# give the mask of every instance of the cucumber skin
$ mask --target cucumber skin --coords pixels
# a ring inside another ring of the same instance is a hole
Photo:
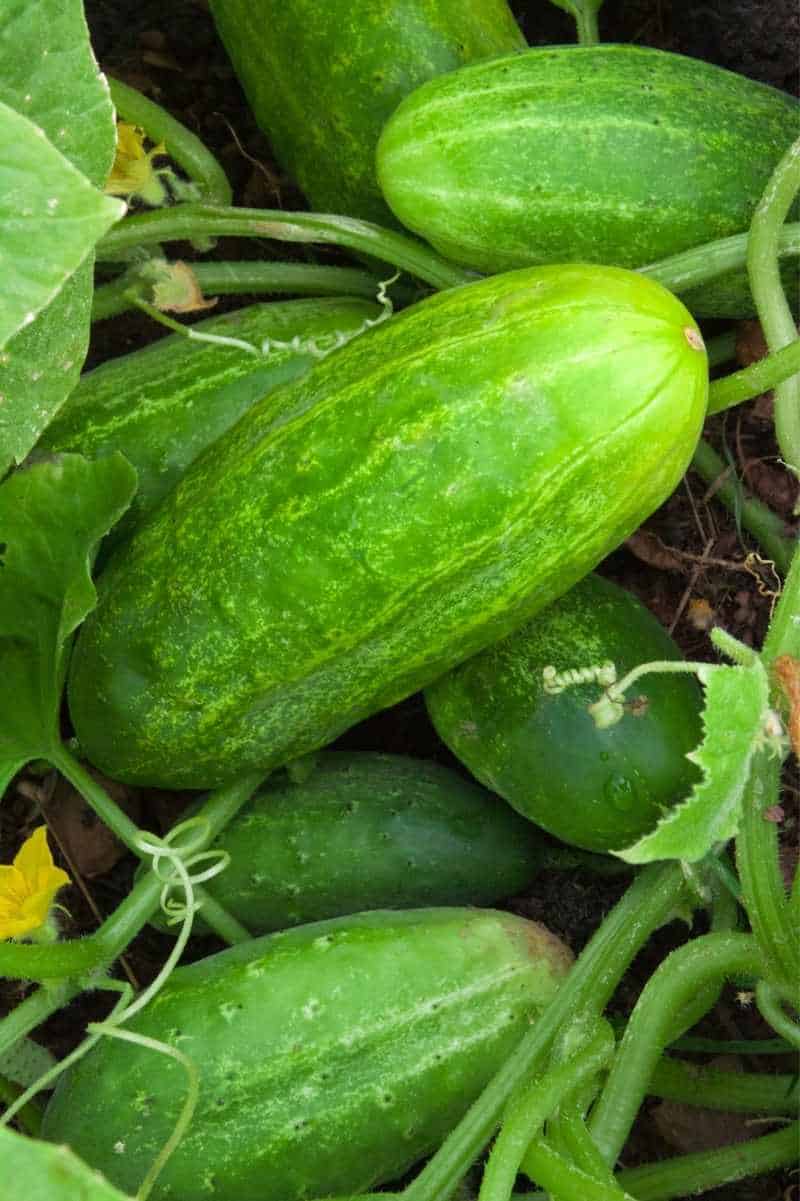
[[[471,66],[429,82],[405,100],[385,126],[377,151],[378,179],[390,206],[402,222],[456,262],[488,273],[540,262],[597,261],[638,268],[699,244],[746,230],[770,174],[800,130],[800,105],[786,94],[698,60],[629,44],[533,49],[519,55]]]
[[[264,937],[176,970],[157,997],[126,1027],[178,1047],[192,1058],[200,1071],[200,1099],[192,1123],[150,1194],[154,1201],[295,1201],[329,1194],[358,1192],[398,1175],[443,1140],[557,990],[571,959],[565,947],[541,926],[505,913],[456,908],[356,915]],[[133,1193],[172,1130],[187,1090],[182,1067],[146,1049],[105,1039],[62,1077],[44,1116],[43,1138],[67,1144],[120,1188]]]
[[[316,211],[342,213],[393,226],[397,224],[382,197],[375,176],[375,150],[382,125],[400,101],[425,80],[469,62],[522,50],[527,46],[505,0],[324,0],[212,0],[211,8],[219,32],[260,127],[268,137],[278,162],[292,175]]]
[[[39,448],[54,452],[72,451],[91,457],[120,450],[138,471],[138,489],[130,508],[104,542],[104,551],[130,536],[183,475],[191,463],[240,418],[249,407],[287,381],[304,374],[316,361],[310,353],[277,349],[262,357],[238,349],[194,341],[175,333],[141,350],[112,360],[84,375],[38,443]],[[380,313],[380,307],[361,300],[345,298],[257,304],[198,323],[194,328],[202,332],[242,339],[258,346],[267,338],[288,341],[297,336],[313,339],[355,330]]]
[[[675,488],[697,441],[707,401],[706,355],[686,341],[694,323],[680,302],[658,285],[628,271],[573,265],[509,273],[435,295],[361,336],[249,413],[188,474],[100,578],[98,605],[81,629],[71,663],[70,711],[84,754],[113,778],[168,787],[212,787],[252,767],[267,770],[320,747],[369,714],[389,706],[510,631],[565,591],[625,538]]]
[[[320,752],[310,777],[302,782],[272,781],[247,804],[212,845],[229,853],[230,865],[205,888],[255,935],[367,909],[446,905],[487,904],[515,894],[531,883],[542,861],[542,844],[534,828],[502,801],[471,781],[436,763],[376,752]]]
[[[681,658],[677,646],[650,612],[632,595],[600,576],[590,575],[522,628],[433,683],[424,693],[429,714],[441,738],[480,781],[501,795],[522,814],[563,841],[592,851],[620,850],[653,828],[667,806],[685,797],[700,775],[684,756],[699,744],[702,734],[700,690],[692,677],[663,675],[643,677],[631,695],[645,695],[650,702],[646,713],[638,717],[626,714],[621,722],[607,730],[597,730],[587,708],[602,692],[598,684],[573,687],[558,695],[544,693],[541,670],[552,663],[559,671],[613,661],[620,677],[640,662]]]

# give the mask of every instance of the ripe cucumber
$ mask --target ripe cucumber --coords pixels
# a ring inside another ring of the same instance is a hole
[[[486,904],[514,894],[530,884],[542,860],[542,845],[534,828],[498,798],[444,766],[397,755],[337,751],[320,753],[309,777],[294,784],[287,778],[271,780],[226,828],[212,846],[229,852],[230,865],[205,888],[255,935],[307,922],[378,908],[403,908],[442,904]]]
[[[569,588],[632,531],[676,487],[696,444],[706,405],[708,372],[702,340],[685,308],[666,289],[636,274],[613,268],[572,265],[507,273],[432,296],[356,339],[248,413],[195,465],[100,577],[98,606],[81,629],[71,666],[69,710],[86,756],[113,778],[169,787],[207,788],[253,767],[272,768],[329,743],[348,726],[408,695],[516,627]]]
[[[83,377],[39,442],[41,450],[77,452],[91,457],[120,450],[138,471],[138,489],[131,506],[106,543],[119,541],[130,534],[174,486],[194,460],[240,418],[254,402],[274,391],[282,383],[305,373],[316,360],[307,349],[275,348],[266,355],[250,354],[240,348],[188,340],[177,333],[130,354],[109,361]],[[265,340],[317,342],[321,347],[338,333],[351,334],[380,313],[378,306],[362,300],[343,298],[258,304],[198,323],[195,328],[206,334],[237,338],[261,347]]]
[[[454,261],[488,273],[543,262],[592,261],[639,267],[699,244],[746,230],[771,171],[800,131],[800,105],[786,94],[699,60],[633,45],[600,45],[585,47],[547,47],[470,66],[428,82],[402,102],[383,130],[377,152],[378,179],[389,205],[401,221]]]
[[[648,700],[646,709],[607,729],[597,729],[587,707],[602,693],[597,683],[573,687],[555,696],[545,693],[541,670],[551,664],[560,671],[614,662],[620,677],[639,663],[680,658],[678,647],[651,613],[633,595],[597,575],[590,575],[523,627],[433,683],[424,693],[429,713],[440,737],[479,780],[502,796],[522,814],[569,844],[596,851],[622,849],[654,826],[666,807],[687,795],[699,773],[685,757],[702,739],[700,690],[692,678],[674,675],[646,676],[635,689]]]
[[[210,0],[215,22],[260,127],[269,137],[276,159],[298,184],[314,209],[396,224],[383,199],[375,177],[375,148],[383,124],[402,98],[427,79],[473,61],[521,50],[527,45],[505,0],[323,0]]]
[[[501,912],[453,908],[371,913],[306,926],[255,940],[175,971],[161,993],[125,1027],[178,1048],[193,1060],[200,1074],[200,1096],[194,1118],[151,1193],[152,1201],[299,1201],[324,1195],[355,1193],[399,1174],[442,1142],[556,991],[571,962],[567,949],[540,925]],[[120,1187],[133,1194],[173,1129],[186,1095],[186,1076],[180,1065],[147,1049],[110,1039],[101,1041],[61,1079],[44,1117],[43,1137],[66,1144]]]

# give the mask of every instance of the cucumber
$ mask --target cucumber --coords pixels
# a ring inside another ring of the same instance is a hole
[[[675,487],[697,442],[707,399],[707,362],[701,338],[684,306],[658,284],[620,269],[567,265],[496,276],[430,297],[361,336],[250,411],[189,472],[99,578],[97,607],[83,625],[72,658],[69,688],[71,717],[85,754],[111,777],[167,787],[212,787],[248,769],[276,767],[330,742],[347,727],[421,688],[452,666],[508,633],[566,590],[627,536]]]
[[[308,350],[276,348],[261,356],[232,347],[189,340],[175,333],[145,348],[112,360],[85,375],[40,440],[39,448],[54,452],[77,452],[91,457],[120,450],[138,471],[138,490],[128,511],[105,542],[105,549],[129,536],[172,488],[194,460],[252,405],[284,382],[304,374],[316,360]],[[258,304],[197,323],[196,330],[217,336],[235,337],[260,347],[267,338],[289,343],[296,338],[324,343],[339,332],[351,334],[380,313],[379,307],[362,300],[345,298]]]
[[[395,226],[375,178],[375,149],[382,125],[401,99],[425,80],[469,62],[522,50],[527,46],[505,0],[323,0],[212,0],[211,7],[218,29],[260,127],[269,138],[277,161],[294,178],[316,211],[341,213]]]
[[[472,782],[439,764],[376,752],[320,752],[311,775],[304,782],[276,779],[254,797],[212,845],[229,853],[230,865],[205,887],[255,935],[303,923],[375,908],[404,908],[442,904],[486,904],[514,894],[530,884],[542,861],[542,845],[533,827],[519,818],[510,807]]]
[[[479,780],[502,796],[522,814],[565,842],[594,851],[621,849],[654,827],[666,807],[685,797],[700,774],[684,756],[701,741],[701,693],[693,678],[673,675],[646,676],[637,687],[637,694],[647,697],[646,711],[626,716],[611,729],[597,729],[587,707],[602,693],[597,683],[574,687],[550,696],[543,689],[542,669],[551,664],[560,671],[614,662],[620,676],[639,663],[680,658],[678,647],[651,613],[633,595],[597,575],[590,575],[523,627],[433,683],[424,693],[429,713],[440,737]]]
[[[486,273],[542,262],[596,261],[637,268],[702,243],[746,230],[773,168],[800,131],[800,106],[790,96],[699,60],[629,44],[537,49],[468,67],[428,82],[406,99],[386,124],[377,149],[378,179],[390,206],[401,221],[451,259]]]
[[[192,1058],[200,1074],[200,1096],[193,1120],[151,1193],[152,1201],[295,1201],[325,1195],[357,1192],[398,1175],[442,1141],[555,993],[570,964],[567,949],[541,926],[505,913],[455,908],[371,913],[309,925],[246,943],[175,971],[156,999],[125,1027],[176,1047]],[[119,1187],[133,1193],[171,1133],[187,1093],[183,1067],[149,1049],[104,1039],[62,1077],[44,1116],[43,1137],[66,1144]]]

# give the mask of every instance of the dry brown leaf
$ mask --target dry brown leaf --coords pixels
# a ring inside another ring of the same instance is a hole
[[[44,809],[47,821],[78,872],[88,879],[107,873],[126,853],[126,849],[100,820],[89,805],[65,779],[59,778],[52,797]],[[89,769],[94,777],[125,812],[138,824],[141,811],[138,794],[127,786],[103,777],[99,772]]]
[[[649,531],[639,529],[626,540],[626,546],[636,557],[649,566],[666,571],[685,572],[685,563],[681,556],[666,546],[656,535]]]

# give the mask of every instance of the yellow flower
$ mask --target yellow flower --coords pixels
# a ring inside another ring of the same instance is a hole
[[[166,191],[152,160],[159,155],[164,155],[166,151],[163,142],[148,152],[144,147],[144,132],[131,123],[119,122],[117,128],[117,143],[115,159],[104,189],[107,194],[129,197],[137,196],[154,206],[162,205],[166,198]]]
[[[17,938],[38,930],[46,923],[55,894],[61,888],[70,882],[69,876],[54,864],[47,840],[47,829],[42,825],[26,840],[11,865],[0,865],[0,939]]]

